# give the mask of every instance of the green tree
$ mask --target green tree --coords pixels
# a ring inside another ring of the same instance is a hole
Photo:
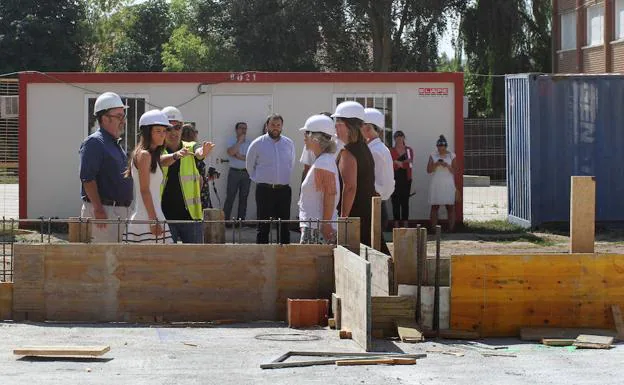
[[[78,71],[82,69],[81,52],[85,33],[82,22],[85,12],[85,5],[83,1],[69,0],[45,1],[15,1],[1,0],[0,5],[0,73],[5,73],[26,70],[55,71]]]
[[[218,67],[214,64],[214,48],[205,44],[200,37],[190,32],[187,26],[183,25],[175,30],[167,43],[164,44],[162,54],[163,70],[176,72],[211,71]]]
[[[150,71],[154,72],[163,70],[163,64],[161,59],[162,47],[169,39],[172,30],[168,4],[163,0],[152,0],[127,7],[123,12],[128,12],[127,23],[119,35],[115,35],[113,49],[102,59],[102,69],[106,71],[118,72],[135,71]]]
[[[501,116],[504,112],[504,74],[527,72],[549,72],[551,68],[550,51],[550,2],[546,0],[532,0],[530,6],[526,0],[476,0],[467,10],[463,18],[461,35],[467,59],[466,92],[470,99],[471,116]]]

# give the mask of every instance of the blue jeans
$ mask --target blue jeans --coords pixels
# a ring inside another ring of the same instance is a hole
[[[174,243],[178,243],[178,239],[183,243],[194,243],[199,244],[203,243],[203,231],[201,222],[196,222],[192,223],[183,223],[169,224],[170,229],[172,237]]]

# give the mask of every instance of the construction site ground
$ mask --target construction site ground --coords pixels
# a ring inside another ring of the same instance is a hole
[[[379,350],[410,353],[426,353],[428,357],[418,360],[416,365],[339,366],[334,365],[261,370],[260,366],[289,351],[361,352],[359,346],[351,340],[339,340],[336,330],[320,329],[295,330],[281,323],[257,323],[222,325],[160,325],[142,326],[118,324],[75,325],[71,324],[26,324],[0,323],[0,375],[2,384],[265,384],[506,384],[621,384],[621,363],[624,359],[624,346],[618,345],[609,350],[584,350],[567,347],[548,347],[534,343],[527,343],[514,339],[486,339],[480,343],[507,347],[499,350],[484,349],[453,340],[443,340],[412,344],[389,340],[375,340]],[[110,345],[111,351],[96,359],[27,358],[13,355],[13,348],[34,345]],[[431,350],[451,350],[458,355],[447,355]],[[493,353],[505,355],[486,357],[481,353]]]

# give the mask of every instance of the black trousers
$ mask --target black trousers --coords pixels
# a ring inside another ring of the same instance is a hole
[[[290,220],[290,211],[292,191],[289,186],[274,188],[264,184],[256,184],[256,194],[255,192],[257,211],[257,220],[266,220],[271,218],[275,220],[279,218],[286,220]],[[270,223],[258,223],[256,242],[259,244],[269,244]],[[272,238],[273,242],[284,244],[289,244],[290,240],[289,223],[282,223],[279,229],[277,238]],[[272,225],[278,227],[277,221]]]
[[[409,214],[409,197],[411,189],[411,185],[412,181],[407,179],[407,170],[401,169],[395,171],[395,190],[391,197],[393,212],[393,220],[408,220]]]

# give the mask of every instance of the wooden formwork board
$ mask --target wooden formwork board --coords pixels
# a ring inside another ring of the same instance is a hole
[[[435,257],[428,257],[425,262],[425,267],[426,271],[424,275],[423,285],[432,286],[434,285],[435,273]],[[449,286],[450,282],[450,257],[442,257],[440,260],[440,286]],[[394,243],[387,243],[388,248],[392,258],[394,258]]]
[[[391,286],[393,279],[393,274],[392,261],[391,257],[381,252],[362,244],[360,246],[360,256],[371,263],[371,296],[388,296],[390,293]]]
[[[371,328],[372,323],[371,318],[371,264],[363,258],[356,254],[339,245],[334,251],[334,265],[336,288],[336,295],[340,297],[341,311],[341,328],[350,331],[352,335],[352,339],[368,352],[372,349]]]
[[[99,321],[122,321],[131,322],[157,318],[166,321],[205,321],[222,319],[247,320],[286,320],[286,298],[329,298],[332,291],[333,258],[331,245],[126,245],[65,244],[61,245],[15,245],[16,258],[13,315],[16,320]]]
[[[459,330],[476,330],[482,337],[499,336],[517,336],[521,327],[537,327],[542,326],[559,327],[614,328],[610,305],[624,305],[624,255],[612,254],[543,254],[539,255],[467,255],[453,256],[451,262],[451,328]]]
[[[13,290],[13,282],[0,282],[0,321],[4,320],[8,320],[12,319]]]

